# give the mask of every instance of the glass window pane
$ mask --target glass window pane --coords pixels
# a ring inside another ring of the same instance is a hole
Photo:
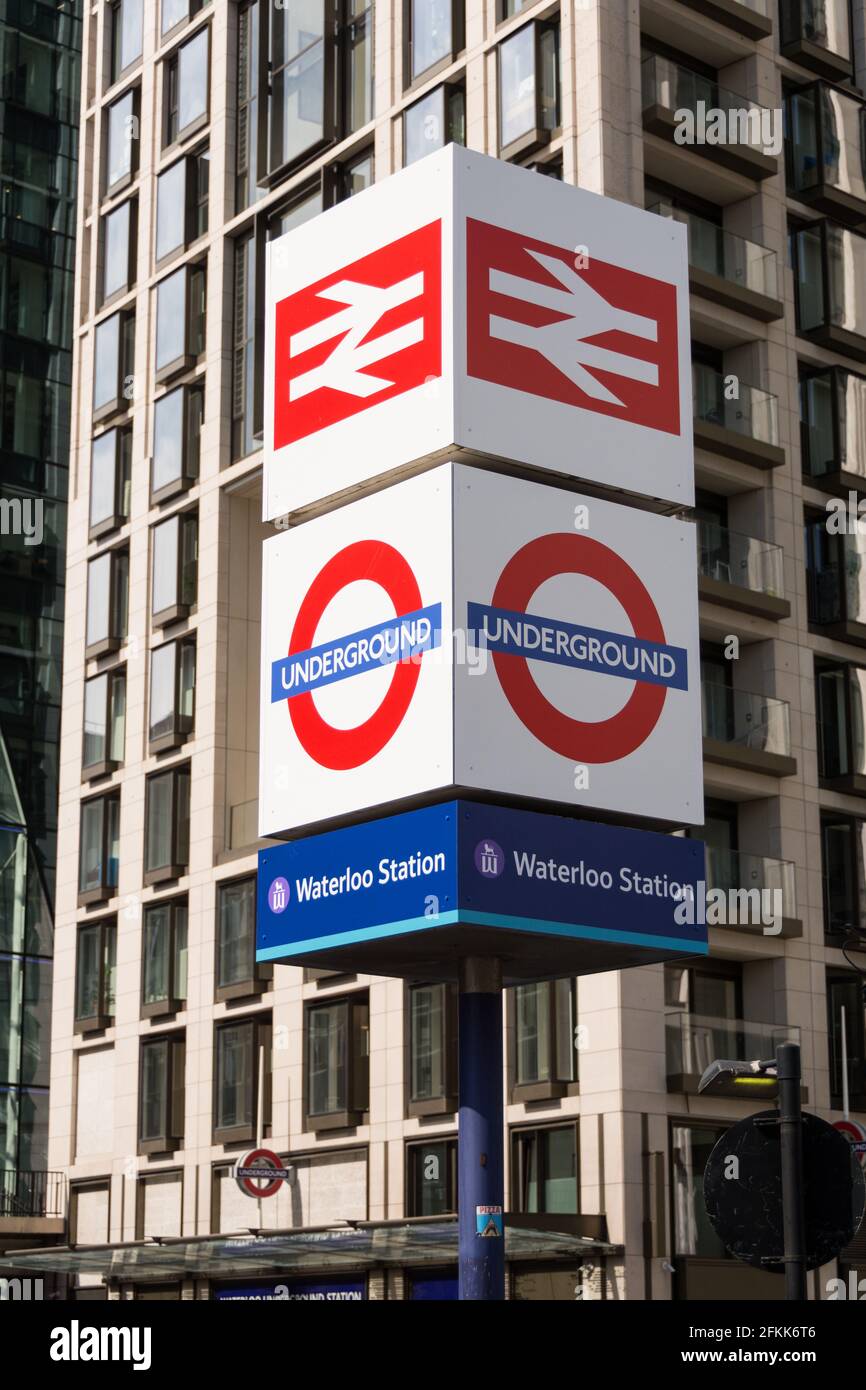
[[[120,42],[119,71],[123,71],[140,57],[142,52],[143,0],[121,0],[120,19]]]
[[[341,193],[343,198],[349,198],[371,186],[373,182],[373,175],[374,163],[372,155],[367,155],[344,168]]]
[[[103,298],[107,299],[114,294],[126,289],[131,282],[130,265],[132,203],[128,201],[104,218],[103,267]]]
[[[411,0],[411,51],[412,55],[411,74],[413,79],[433,65],[450,55],[452,51],[452,0]]]
[[[724,1132],[724,1127],[706,1128],[674,1126],[672,1137],[673,1193],[675,1236],[675,1254],[724,1259],[726,1251],[709,1222],[703,1197],[703,1175],[710,1152]]]
[[[445,106],[446,88],[439,87],[425,97],[408,108],[404,114],[404,167],[409,165],[428,154],[440,148],[447,142]]]
[[[187,160],[181,159],[160,175],[157,181],[156,254],[157,262],[185,244],[186,202],[186,180]]]
[[[187,269],[182,268],[159,283],[157,290],[156,364],[158,370],[174,362],[186,354],[186,301]]]
[[[324,49],[325,7],[320,0],[301,0],[290,8],[282,8],[272,12],[271,58],[273,71],[270,166],[274,170],[297,157],[324,138]]]
[[[104,927],[104,1006],[105,1012],[109,1017],[113,1017],[115,1012],[116,992],[115,986],[116,970],[116,947],[117,933],[116,926],[112,923]]]
[[[181,47],[178,56],[178,130],[181,134],[187,127],[207,114],[208,109],[209,29],[204,27],[195,38]]]
[[[88,569],[87,616],[86,627],[86,645],[90,646],[107,638],[110,634],[111,554],[106,553],[89,562]]]
[[[175,850],[178,865],[186,866],[189,855],[190,780],[190,772],[188,767],[177,770],[175,775],[176,781],[176,800],[177,834]]]
[[[529,25],[499,45],[499,66],[500,88],[499,97],[500,145],[505,148],[513,141],[536,128],[537,118],[535,58],[535,27]]]
[[[442,1215],[453,1209],[449,1197],[449,1170],[451,1162],[451,1142],[441,1141],[412,1147],[412,1159],[414,1172],[413,1215],[422,1216]]]
[[[253,1024],[249,1024],[220,1028],[217,1033],[217,1128],[228,1128],[251,1124],[253,1119],[253,1039],[254,1035]]]
[[[83,893],[100,888],[103,880],[103,822],[105,803],[103,798],[98,798],[82,803],[81,808],[79,859],[79,892]]]
[[[372,26],[373,8],[371,4],[365,11],[363,5],[357,4],[350,7],[356,17],[348,24],[347,47],[347,79],[346,124],[345,135],[359,130],[372,119],[373,109],[373,31]]]
[[[154,428],[152,470],[152,489],[154,493],[169,484],[183,478],[184,415],[184,388],[179,388],[156,400],[154,407]]]
[[[576,1213],[578,1209],[577,1190],[576,1130],[571,1126],[545,1132],[546,1146],[544,1192],[544,1212],[555,1212]]]
[[[198,528],[197,515],[183,517],[181,528],[181,541],[180,602],[191,606],[195,604],[197,593],[197,572]]]
[[[162,0],[161,15],[161,33],[165,34],[188,17],[189,7],[189,0]]]
[[[285,210],[274,215],[269,222],[269,239],[274,239],[302,225],[322,211],[323,206],[321,189],[317,189],[314,193],[300,202]]]
[[[106,157],[106,187],[110,188],[132,172],[132,162],[133,142],[137,135],[134,102],[134,91],[130,90],[108,108],[107,117],[108,127]]]
[[[111,430],[93,440],[91,454],[91,474],[89,523],[91,528],[116,516],[117,512],[117,496],[116,483],[118,434],[117,430]]]
[[[517,1080],[519,1084],[532,1083],[550,1079],[550,988],[545,982],[517,987],[515,992],[517,1059]]]
[[[414,986],[410,992],[410,1044],[411,1100],[419,1100],[442,1096],[446,1089],[445,1066],[445,1015],[446,987],[440,984],[431,986]]]
[[[105,812],[107,821],[106,832],[106,848],[107,852],[106,875],[106,882],[109,887],[116,888],[118,881],[119,859],[119,838],[120,804],[119,797],[114,796],[107,799]]]
[[[180,530],[180,517],[174,517],[153,528],[153,542],[152,613],[157,614],[176,605],[178,601],[178,550]]]
[[[109,735],[108,755],[111,760],[120,763],[124,762],[125,752],[126,675],[124,671],[119,671],[112,674],[110,686]]]
[[[116,313],[96,326],[94,338],[94,378],[93,409],[97,410],[114,402],[118,399],[120,371],[121,331],[121,316]]]
[[[572,979],[557,980],[552,987],[555,1001],[556,1039],[556,1076],[558,1080],[570,1082],[576,1079],[575,1016],[574,1010],[575,994]]]
[[[249,980],[254,976],[255,966],[255,880],[251,879],[227,885],[220,889],[217,985],[221,987]]]
[[[166,1127],[168,1092],[168,1039],[155,1043],[148,1043],[142,1046],[142,1062],[140,1124],[140,1136],[142,1140],[152,1140],[162,1138]]]
[[[85,682],[83,764],[85,768],[105,761],[107,745],[108,690],[109,678],[107,673]]]
[[[79,930],[77,938],[77,960],[75,1016],[79,1021],[96,1017],[99,1013],[99,986],[101,942],[101,926],[93,925]]]
[[[145,870],[150,871],[167,867],[172,863],[173,773],[168,773],[147,779],[147,816],[145,846]]]
[[[177,644],[173,642],[155,649],[151,653],[150,704],[149,711],[149,740],[154,741],[174,732],[175,728],[175,701],[176,681],[175,677]]]
[[[113,592],[112,596],[114,624],[115,630],[111,635],[122,640],[126,636],[127,630],[128,608],[128,553],[124,550],[113,552],[112,583]]]
[[[309,1010],[307,1016],[308,1040],[308,1108],[311,1115],[326,1115],[346,1108],[346,1061],[347,1005],[343,1003]]]
[[[176,903],[174,909],[173,975],[173,994],[178,1001],[185,1001],[187,997],[188,957],[188,909],[186,903]]]
[[[143,939],[143,1004],[149,1005],[165,1001],[169,998],[170,944],[171,907],[167,905],[149,909],[145,912]]]
[[[190,728],[194,713],[196,657],[196,651],[195,642],[187,641],[180,645],[180,671],[178,705],[178,711],[182,720],[189,721]]]

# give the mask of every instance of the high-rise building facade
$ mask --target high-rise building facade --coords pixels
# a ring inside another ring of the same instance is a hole
[[[34,1242],[32,1237],[62,1232],[65,1177],[48,1167],[48,1096],[60,734],[61,674],[72,364],[74,276],[81,30],[80,7],[57,0],[2,0],[0,7],[0,399],[0,873],[0,1249]]]
[[[85,14],[76,296],[49,1165],[70,1178],[67,1270],[79,1292],[179,1297],[239,1296],[245,1285],[228,1235],[254,1227],[283,1232],[246,1271],[260,1282],[339,1286],[345,1297],[428,1297],[453,1293],[455,1245],[411,1232],[389,1240],[387,1222],[454,1214],[457,1142],[455,1001],[449,987],[255,964],[260,592],[264,267],[267,242],[451,140],[689,225],[708,886],[777,893],[773,930],[712,925],[709,961],[567,979],[510,992],[506,1002],[506,1208],[516,1218],[509,1253],[510,1297],[773,1297],[772,1276],[732,1262],[708,1225],[699,1195],[704,1161],[717,1138],[755,1104],[696,1095],[698,1077],[714,1057],[763,1058],[785,1037],[801,1041],[808,1106],[827,1118],[866,1118],[862,953],[853,938],[864,920],[866,630],[858,527],[828,528],[828,501],[866,495],[866,182],[864,0],[605,0],[605,4],[507,0],[98,1]],[[232,1164],[261,1137],[294,1168],[293,1180],[259,1207],[237,1189]],[[346,1253],[344,1222],[376,1224]],[[100,1269],[80,1247],[113,1244]],[[810,1296],[821,1296],[831,1268],[811,1275]],[[862,1246],[842,1257],[864,1273]]]

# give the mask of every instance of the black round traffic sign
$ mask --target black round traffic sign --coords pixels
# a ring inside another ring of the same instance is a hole
[[[758,1113],[732,1126],[716,1143],[705,1167],[703,1188],[707,1213],[714,1230],[731,1254],[743,1261],[780,1274],[784,1269],[780,1134],[777,1110]],[[852,1241],[863,1217],[866,1188],[863,1173],[847,1139],[824,1120],[810,1113],[803,1113],[803,1166],[807,1268],[813,1269],[831,1260]]]

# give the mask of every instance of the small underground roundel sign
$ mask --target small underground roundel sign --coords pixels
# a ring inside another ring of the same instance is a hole
[[[282,1183],[290,1178],[293,1170],[289,1167],[284,1166],[277,1154],[264,1148],[257,1148],[241,1155],[236,1162],[234,1172],[235,1179],[240,1189],[244,1194],[253,1198],[260,1199],[275,1195]]]

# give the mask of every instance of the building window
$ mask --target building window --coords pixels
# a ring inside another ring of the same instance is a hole
[[[125,750],[126,668],[119,668],[100,674],[84,683],[84,701],[82,775],[92,778],[110,773],[123,763]]]
[[[174,30],[195,16],[209,0],[162,0],[161,7],[161,36],[164,38]]]
[[[497,23],[501,23],[508,19],[515,17],[535,3],[535,0],[497,0]]]
[[[374,157],[372,151],[366,151],[354,158],[334,167],[332,181],[332,195],[334,203],[342,202],[372,186],[374,179]]]
[[[826,512],[816,518],[807,517],[805,531],[808,618],[811,625],[825,629],[827,635],[866,645],[866,596],[853,578],[862,573],[866,557],[866,535],[831,533],[828,528]]]
[[[260,30],[258,0],[240,7],[238,13],[236,159],[235,196],[235,212],[241,211],[256,199],[259,176],[258,162],[259,62],[259,50]]]
[[[505,158],[517,157],[548,143],[560,122],[559,25],[540,23],[529,24],[502,42],[498,50],[499,94],[499,154]]]
[[[188,907],[186,898],[147,906],[144,913],[142,952],[142,980],[141,1017],[152,1017],[173,1013],[184,1007],[187,997],[188,930]]]
[[[114,0],[110,8],[110,82],[114,83],[142,56],[143,0]]]
[[[113,196],[133,180],[137,169],[140,136],[139,107],[139,87],[133,87],[104,109],[104,196]]]
[[[152,528],[152,586],[151,615],[154,626],[165,626],[187,616],[196,602],[197,579],[198,519],[196,512],[187,512],[170,517]]]
[[[304,224],[322,212],[324,204],[321,181],[319,181],[313,190],[294,197],[290,202],[273,212],[268,211],[267,232],[268,240],[273,240]]]
[[[204,384],[178,387],[158,398],[154,404],[151,473],[151,504],[161,503],[187,490],[196,480],[199,474],[201,433],[204,415]]]
[[[182,1146],[184,1135],[185,1061],[185,1039],[183,1034],[144,1040],[141,1045],[139,1091],[139,1153],[146,1154],[170,1152]]]
[[[805,475],[835,491],[841,491],[849,486],[866,487],[866,377],[841,368],[828,368],[821,371],[807,370],[801,376],[799,386],[801,449]]]
[[[180,46],[164,65],[163,73],[165,113],[164,146],[168,146],[186,137],[207,123],[209,110],[209,27],[203,27],[192,39]]]
[[[96,539],[119,527],[128,519],[130,502],[132,437],[131,430],[114,428],[95,438],[92,443],[89,509],[89,539]]]
[[[457,1168],[458,1140],[454,1137],[407,1144],[406,1214],[410,1217],[448,1215],[457,1213]]]
[[[110,1026],[114,1019],[115,1000],[116,940],[117,935],[116,918],[112,917],[79,926],[76,938],[76,964],[74,1032],[79,1033],[102,1030]]]
[[[852,73],[850,15],[849,0],[780,0],[780,41],[783,54],[825,75],[842,80]]]
[[[866,360],[866,308],[861,291],[866,275],[866,237],[824,219],[794,230],[791,235],[791,256],[794,280],[797,332],[817,344],[843,352],[861,360]]]
[[[442,84],[403,112],[403,165],[407,166],[450,143],[465,144],[465,92],[462,85]]]
[[[785,106],[787,186],[789,193],[800,201],[843,221],[862,222],[866,195],[866,178],[864,174],[863,137],[866,106],[862,100],[825,82],[817,82],[786,94]]]
[[[217,895],[216,998],[220,1000],[242,997],[261,992],[265,981],[272,977],[272,966],[256,964],[256,881],[255,876],[218,885]]]
[[[150,677],[148,739],[148,752],[151,754],[179,746],[190,736],[194,725],[196,659],[196,644],[194,636],[169,642],[153,649],[150,654]]]
[[[259,236],[255,230],[234,243],[234,276],[232,398],[232,459],[238,459],[246,456],[262,446],[263,422],[263,385],[261,372],[257,367],[256,340],[260,341],[263,321],[263,276],[256,271],[261,259],[257,253]]]
[[[513,993],[514,1043],[513,1100],[530,1100],[565,1095],[570,1084],[577,1080],[576,1053],[576,987],[574,979],[562,979],[557,981],[515,986]]]
[[[369,1103],[369,999],[364,995],[308,1005],[305,1014],[305,1102],[306,1128],[314,1130],[346,1127],[361,1123]]]
[[[575,1213],[579,1212],[577,1157],[577,1130],[574,1123],[568,1125],[514,1131],[512,1135],[512,1191],[513,1209],[520,1212],[547,1213]]]
[[[126,549],[115,549],[104,553],[89,562],[86,625],[86,657],[91,658],[119,649],[127,634],[128,586],[128,553]]]
[[[215,1029],[214,1104],[214,1143],[227,1143],[256,1140],[259,1075],[261,1070],[263,1126],[265,1136],[270,1135],[272,1095],[272,1028],[270,1016],[266,1015],[219,1025]]]
[[[304,0],[298,11],[272,8],[270,12],[270,55],[271,83],[268,171],[272,175],[315,151],[336,134],[331,105],[325,98],[333,95],[333,48],[328,39],[328,0]]]
[[[827,976],[828,1034],[829,1039],[831,1107],[842,1110],[846,1091],[849,1109],[859,1112],[866,1110],[866,983],[862,975],[847,971],[832,971]]]
[[[864,702],[866,698],[866,668],[848,664],[817,666],[815,676],[816,714],[818,730],[818,752],[819,776],[826,781],[845,780],[837,789],[852,792],[866,792],[866,729],[864,725]]]
[[[81,906],[105,900],[116,893],[118,882],[120,800],[117,791],[82,802],[80,812],[79,879],[78,901]]]
[[[405,85],[409,87],[423,76],[430,75],[434,69],[447,66],[454,61],[464,46],[464,0],[404,0],[403,29],[405,37]]]
[[[156,382],[160,383],[178,372],[192,368],[205,349],[206,269],[203,264],[184,266],[157,284],[156,333]]]
[[[102,269],[101,302],[106,303],[116,296],[125,293],[135,284],[136,273],[137,217],[137,199],[132,197],[102,218]]]
[[[412,985],[407,992],[409,1045],[408,1052],[409,1089],[408,1110],[410,1115],[419,1115],[454,1112],[457,1107],[457,995],[455,987],[442,983]]]
[[[373,5],[370,0],[342,0],[340,7],[340,27],[338,35],[338,56],[343,78],[343,117],[340,133],[342,138],[361,130],[373,118]]]
[[[208,231],[210,149],[206,148],[178,160],[158,176],[155,257],[157,266],[176,253],[185,249]]]
[[[726,1131],[727,1125],[686,1125],[676,1124],[672,1126],[671,1147],[672,1200],[674,1227],[674,1252],[676,1256],[694,1256],[716,1259],[731,1258],[710,1224],[703,1195],[703,1177],[707,1162],[714,1147]]]
[[[145,839],[144,877],[146,885],[177,878],[186,872],[189,854],[190,810],[190,768],[188,763],[163,772],[153,774],[146,778]]]
[[[851,817],[829,814],[821,816],[822,858],[825,934],[846,937],[851,929],[859,929],[862,920],[860,884],[864,881],[864,822]]]
[[[135,318],[133,313],[118,312],[98,323],[94,331],[94,365],[93,408],[94,420],[100,421],[112,414],[128,408],[133,383]]]

